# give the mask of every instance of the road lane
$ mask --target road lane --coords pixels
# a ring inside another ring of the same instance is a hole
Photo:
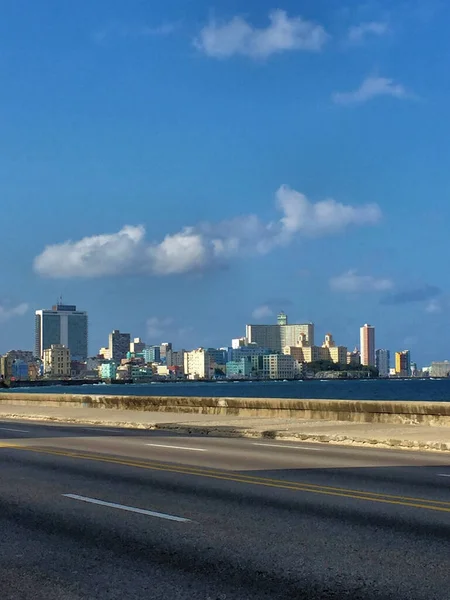
[[[387,504],[336,495],[314,494],[301,489],[287,489],[281,486],[254,485],[247,471],[230,473],[230,479],[208,478],[190,468],[187,459],[178,465],[180,472],[171,471],[176,465],[169,464],[161,471],[111,462],[87,461],[66,456],[4,448],[0,452],[0,550],[0,589],[2,598],[189,598],[223,598],[240,600],[266,598],[345,598],[370,600],[384,598],[413,599],[447,598],[449,514],[400,504]],[[150,519],[144,515],[124,513],[107,507],[68,502],[62,494],[76,494],[110,503],[142,508],[185,517],[193,521],[187,529],[180,529],[179,524]],[[269,474],[259,471],[253,478],[265,479]],[[291,472],[281,470],[277,474],[291,477]],[[236,481],[240,475],[249,482]],[[431,488],[427,493],[437,501]]]

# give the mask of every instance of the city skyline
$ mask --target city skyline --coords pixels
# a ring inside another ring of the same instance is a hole
[[[188,4],[175,0],[155,7],[145,3],[78,2],[50,10],[31,0],[9,5],[4,15],[0,45],[5,55],[2,112],[4,116],[1,191],[5,209],[0,247],[5,258],[2,273],[5,284],[0,295],[0,353],[13,347],[33,348],[30,328],[34,310],[62,294],[90,314],[90,353],[103,345],[112,328],[133,332],[148,340],[171,339],[177,347],[216,346],[242,334],[242,323],[264,323],[284,309],[295,322],[316,324],[318,340],[330,330],[336,340],[351,347],[358,344],[358,328],[365,322],[376,324],[378,348],[409,349],[419,365],[449,358],[442,330],[449,326],[450,288],[439,258],[446,243],[450,206],[447,200],[448,103],[442,58],[450,47],[446,27],[450,6],[443,2],[413,0],[409,3],[347,1],[345,9],[324,0],[314,2],[251,0],[245,5],[218,0],[213,6],[204,0]]]

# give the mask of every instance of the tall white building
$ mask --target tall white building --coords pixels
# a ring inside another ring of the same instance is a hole
[[[88,353],[88,316],[86,312],[82,311],[78,311],[75,305],[67,305],[60,303],[53,306],[51,310],[43,309],[35,311],[35,356],[41,358],[44,356],[44,350],[50,349],[52,345],[62,345],[69,349],[72,360],[82,361],[87,359]]]
[[[361,365],[366,366],[375,366],[375,328],[368,324],[366,324],[360,328],[360,341],[361,361]]]
[[[210,379],[212,375],[212,366],[213,362],[209,353],[205,348],[201,348],[184,353],[184,373],[190,379]]]
[[[376,368],[378,369],[380,377],[388,377],[390,370],[390,351],[385,349],[376,349]]]
[[[283,314],[278,319],[281,324],[267,325],[254,325],[252,324],[246,325],[246,337],[249,343],[253,343],[258,346],[268,348],[275,352],[282,352],[284,347],[288,346],[292,347],[301,345],[302,339],[306,338],[306,342],[313,347],[314,343],[314,323],[287,325],[287,315]]]

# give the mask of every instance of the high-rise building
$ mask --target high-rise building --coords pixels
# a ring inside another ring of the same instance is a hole
[[[135,354],[142,353],[146,346],[146,344],[139,338],[134,338],[134,339],[130,344],[130,349],[129,347],[130,352]]]
[[[73,360],[82,361],[86,360],[88,356],[88,316],[86,311],[78,311],[75,305],[68,305],[60,303],[53,306],[51,310],[42,309],[35,312],[35,356],[42,359],[44,355],[44,350],[51,348],[52,345],[62,345],[69,349]]]
[[[123,359],[125,359],[130,348],[130,339],[131,337],[129,333],[122,333],[118,330],[113,330],[109,335],[109,359],[118,362]]]
[[[375,328],[369,324],[365,324],[364,326],[360,328],[360,341],[361,361],[361,365],[366,366],[375,366]]]
[[[287,324],[287,316],[283,313],[278,320],[282,324],[270,325],[253,325],[251,324],[246,326],[246,336],[248,343],[252,343],[270,349],[275,352],[282,352],[283,348],[287,346],[300,346],[303,334],[306,338],[308,345],[314,345],[314,323],[302,324]]]
[[[396,352],[395,357],[395,372],[397,376],[404,377],[409,377],[411,374],[411,369],[410,350],[405,350],[400,352]]]
[[[376,367],[378,370],[380,377],[388,377],[390,370],[390,351],[385,349],[376,349]]]
[[[172,343],[168,342],[167,342],[160,344],[160,358],[161,362],[166,363],[167,353],[172,350]]]
[[[158,345],[159,346],[154,346],[146,347],[143,351],[143,355],[145,363],[159,363],[160,361],[160,346]]]
[[[166,365],[169,367],[179,367],[183,372],[184,368],[184,359],[185,349],[176,351],[172,350],[167,351],[166,358]]]

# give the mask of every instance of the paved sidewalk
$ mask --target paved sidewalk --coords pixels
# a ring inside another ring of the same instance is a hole
[[[127,410],[0,405],[0,419],[34,420],[52,422],[74,423],[146,429],[162,429],[184,434],[223,436],[259,437],[282,440],[317,442],[347,445],[378,447],[393,447],[401,449],[420,450],[450,451],[450,427],[422,425],[407,425],[317,421],[294,419],[221,416],[174,412],[151,412]]]

